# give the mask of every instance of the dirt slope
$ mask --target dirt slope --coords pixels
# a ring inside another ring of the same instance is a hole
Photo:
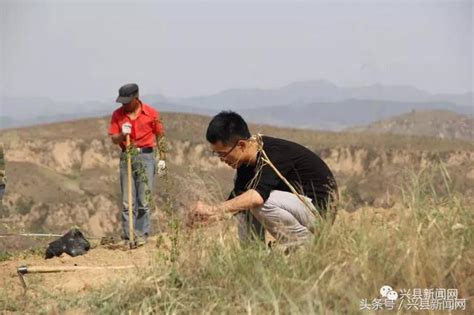
[[[118,249],[110,249],[103,246],[98,246],[92,249],[84,256],[71,257],[66,254],[61,256],[46,260],[38,253],[15,256],[6,261],[0,263],[0,304],[5,303],[0,308],[11,311],[20,310],[34,310],[36,298],[41,299],[43,303],[48,302],[48,296],[52,305],[59,296],[83,294],[94,288],[99,288],[106,284],[127,279],[136,275],[151,265],[156,244],[156,238],[152,238],[146,245],[132,250],[126,248]],[[119,270],[115,269],[82,270],[78,271],[38,274],[25,274],[28,289],[25,296],[24,291],[17,273],[17,268],[22,265],[33,266],[57,267],[86,266],[100,267],[113,266],[128,266],[129,268]],[[80,310],[71,310],[71,313],[80,313]],[[161,249],[166,251],[166,245]]]

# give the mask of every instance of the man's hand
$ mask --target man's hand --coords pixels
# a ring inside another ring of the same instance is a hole
[[[167,171],[166,162],[164,160],[160,160],[157,162],[156,169],[156,173],[161,177],[165,175],[166,175]]]
[[[121,131],[123,135],[127,135],[131,134],[132,127],[131,123],[128,122],[124,123],[121,127]]]
[[[218,214],[213,207],[203,202],[199,201],[194,204],[189,213],[189,216],[188,225],[193,225],[200,222],[202,223],[214,221],[217,219]]]

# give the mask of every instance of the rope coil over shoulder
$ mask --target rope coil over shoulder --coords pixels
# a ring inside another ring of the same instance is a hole
[[[261,158],[257,162],[255,174],[254,176],[247,186],[248,189],[255,189],[261,177],[262,170],[265,165],[269,165],[274,171],[277,175],[288,187],[293,194],[304,204],[306,208],[314,214],[317,218],[322,219],[322,217],[313,204],[309,202],[303,195],[299,194],[295,188],[291,184],[278,170],[272,162],[268,156],[263,148],[263,143],[262,134],[259,133],[253,136],[248,140],[253,141],[257,144],[257,152],[261,153]]]

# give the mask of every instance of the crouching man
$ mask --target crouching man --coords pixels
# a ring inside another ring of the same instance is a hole
[[[333,175],[325,162],[310,150],[299,144],[281,139],[258,135],[252,137],[246,123],[241,116],[234,112],[224,111],[215,116],[209,124],[206,135],[207,140],[210,144],[213,154],[228,165],[236,170],[233,190],[228,200],[214,206],[198,201],[192,210],[191,216],[194,221],[206,221],[225,213],[236,214],[239,220],[239,236],[242,241],[257,239],[264,240],[266,230],[280,243],[287,246],[297,246],[310,239],[314,231],[316,220],[329,217],[333,220],[332,202],[337,194],[337,186]]]

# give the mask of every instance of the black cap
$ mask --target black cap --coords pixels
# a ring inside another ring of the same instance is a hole
[[[138,95],[139,88],[137,84],[133,83],[129,84],[127,84],[123,86],[119,89],[119,95],[116,100],[117,103],[127,104],[131,102],[133,98],[134,97]]]

